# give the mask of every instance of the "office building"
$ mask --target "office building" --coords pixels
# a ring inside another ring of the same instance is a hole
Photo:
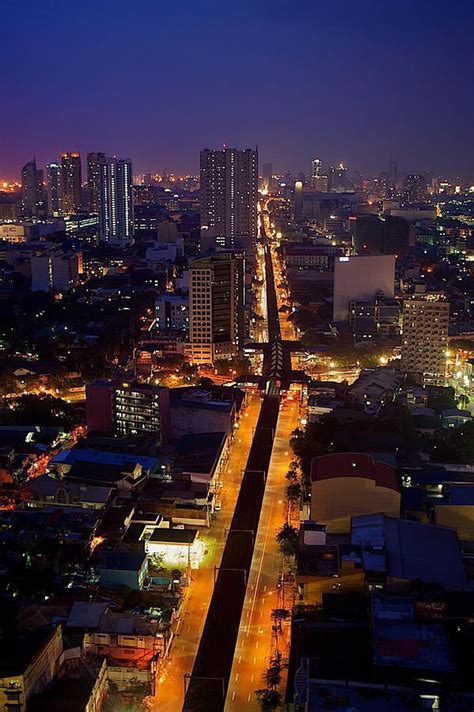
[[[51,216],[58,216],[62,215],[62,170],[60,164],[56,163],[51,163],[46,166],[47,176],[47,196],[48,214]]]
[[[351,222],[355,225],[355,230],[353,239],[354,249],[357,254],[394,254],[398,256],[406,255],[409,250],[410,230],[408,222],[404,218],[388,215],[383,220],[374,215],[362,215],[360,216],[355,216]]]
[[[312,162],[312,184],[314,188],[316,179],[320,176],[321,172],[321,161],[319,158],[315,158]]]
[[[87,176],[88,198],[88,207],[89,213],[97,214],[98,215],[100,211],[100,165],[105,162],[106,157],[104,153],[98,152],[87,153]]]
[[[126,244],[132,242],[134,233],[133,210],[132,165],[128,159],[119,159],[115,157],[108,157],[100,164],[100,201],[99,210],[101,238],[106,241],[115,244]]]
[[[156,299],[155,306],[155,328],[161,332],[175,331],[187,334],[189,329],[189,297],[169,294],[163,294]]]
[[[201,210],[201,229],[208,230],[216,239],[217,244],[226,247],[245,247],[254,242],[257,232],[257,197],[258,175],[258,154],[256,150],[249,149],[241,150],[225,148],[221,150],[207,149],[201,150],[200,161]]]
[[[24,165],[21,172],[22,192],[22,211],[25,217],[32,217],[36,215],[39,207],[43,200],[43,171],[37,169],[35,158]]]
[[[318,157],[312,161],[312,177],[311,184],[313,189],[318,192],[328,192],[328,176],[321,174],[321,161]]]
[[[403,305],[402,335],[402,368],[420,383],[436,385],[445,385],[446,371],[446,355],[449,321],[449,303],[441,293],[424,293],[411,296],[406,298]]]
[[[81,162],[81,158],[79,153],[63,153],[61,157],[62,185],[63,213],[66,215],[75,214],[81,211],[82,202],[81,197],[81,185],[82,181]]]
[[[242,254],[222,252],[192,262],[189,271],[189,343],[186,350],[192,363],[213,363],[216,359],[237,358],[242,352],[245,334],[244,289],[244,259]]]
[[[350,313],[350,303],[358,301],[369,301],[381,296],[394,297],[395,267],[395,255],[382,255],[345,256],[336,258],[334,265],[333,320],[338,322],[347,321]]]
[[[406,201],[411,203],[422,202],[426,196],[426,182],[423,175],[409,174],[404,182],[403,191],[403,196]]]

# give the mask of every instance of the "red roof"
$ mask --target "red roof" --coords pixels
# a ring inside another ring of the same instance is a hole
[[[321,481],[327,479],[342,477],[357,477],[370,479],[374,480],[377,486],[389,488],[399,492],[399,487],[398,480],[395,469],[391,466],[387,464],[374,461],[369,455],[361,453],[336,453],[313,458],[311,465],[311,481]]]

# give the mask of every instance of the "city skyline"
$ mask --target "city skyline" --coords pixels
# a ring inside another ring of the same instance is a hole
[[[272,160],[277,170],[309,171],[310,162],[316,155],[329,164],[341,161],[363,172],[372,173],[396,159],[401,170],[470,176],[472,161],[468,127],[474,99],[462,90],[472,82],[472,50],[462,30],[473,17],[473,6],[463,1],[446,13],[441,2],[401,2],[395,15],[369,0],[339,12],[338,6],[319,8],[303,1],[295,14],[287,2],[265,3],[256,9],[243,2],[223,8],[213,1],[202,6],[198,17],[191,16],[189,2],[164,10],[146,1],[137,22],[135,7],[127,2],[114,3],[114,13],[104,12],[104,4],[85,2],[79,8],[47,0],[37,7],[29,0],[20,8],[11,3],[4,9],[6,26],[21,25],[28,42],[20,47],[11,33],[2,46],[3,63],[16,67],[5,79],[11,110],[1,118],[2,134],[10,137],[1,150],[0,177],[14,180],[23,164],[36,155],[38,165],[44,166],[65,150],[88,152],[97,150],[131,157],[137,172],[166,167],[180,173],[198,173],[199,148],[227,145],[241,148],[258,144],[262,161]],[[47,81],[39,82],[27,68],[37,53],[35,37],[41,37],[41,61]],[[69,47],[70,22],[74,22],[80,40],[78,53],[67,53],[68,61],[56,61]],[[126,38],[128,51],[123,54],[112,52],[118,37]],[[123,86],[123,68],[134,67],[133,80]],[[185,105],[193,106],[193,121],[189,121]]]

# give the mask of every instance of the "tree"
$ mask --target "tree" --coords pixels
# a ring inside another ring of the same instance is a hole
[[[300,482],[291,482],[287,487],[286,494],[287,498],[290,503],[295,504],[300,500],[302,494],[302,490]]]
[[[266,677],[267,687],[272,690],[276,690],[279,685],[281,681],[281,674],[282,664],[281,653],[277,651],[271,658],[270,665],[266,673]]]
[[[298,533],[297,529],[287,523],[285,523],[276,536],[276,540],[279,545],[281,553],[285,556],[295,556],[298,548]]]
[[[260,709],[264,712],[275,710],[280,706],[281,702],[281,697],[279,693],[275,690],[266,688],[255,691],[255,693]]]

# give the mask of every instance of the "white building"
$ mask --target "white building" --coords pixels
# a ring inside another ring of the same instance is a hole
[[[333,321],[339,322],[348,320],[350,302],[357,301],[372,300],[377,296],[394,297],[395,269],[396,255],[363,255],[359,256],[343,256],[336,259],[334,265]]]

